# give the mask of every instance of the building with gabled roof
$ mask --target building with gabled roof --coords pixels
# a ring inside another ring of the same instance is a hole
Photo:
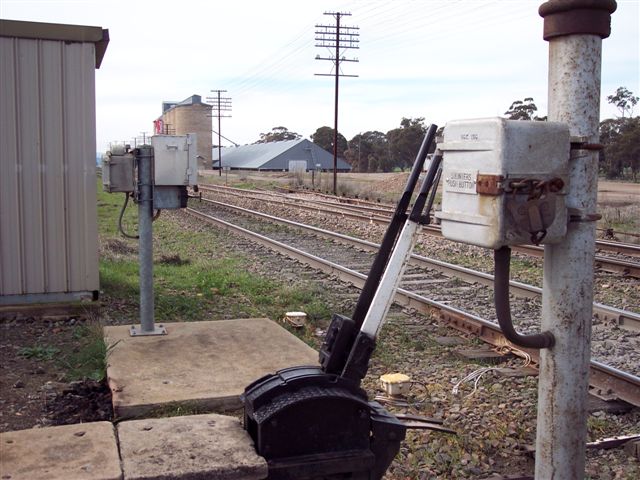
[[[228,167],[233,170],[284,171],[301,169],[301,165],[307,164],[305,170],[314,170],[333,171],[333,154],[306,139],[283,141],[262,143],[233,147],[226,147],[222,149],[222,168]],[[337,160],[337,172],[347,172],[351,170],[351,166],[339,156]],[[214,159],[214,168],[219,168],[219,162]],[[217,159],[217,152],[214,152],[213,157]]]

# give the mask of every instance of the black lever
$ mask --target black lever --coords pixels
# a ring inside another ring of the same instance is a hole
[[[338,374],[342,373],[350,355],[358,342],[358,350],[366,356],[366,350],[373,350],[373,345],[368,343],[368,338],[357,338],[359,332],[393,250],[400,232],[408,217],[407,210],[424,165],[428,152],[436,134],[437,126],[431,125],[427,131],[418,153],[406,185],[393,214],[359,297],[352,318],[334,314],[319,355],[320,364],[324,372]],[[362,357],[362,361],[350,362],[354,364],[362,365],[363,361],[368,362],[368,358]],[[420,204],[424,207],[424,201]]]

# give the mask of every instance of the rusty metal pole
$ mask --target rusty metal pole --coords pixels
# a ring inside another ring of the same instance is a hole
[[[556,340],[555,347],[541,350],[537,427],[535,479],[577,480],[584,477],[587,409],[586,402],[588,391],[593,289],[593,262],[595,250],[595,229],[597,190],[598,151],[579,148],[578,143],[598,144],[601,54],[602,39],[610,35],[610,15],[617,9],[615,0],[551,0],[540,6],[539,13],[544,19],[544,39],[549,41],[548,120],[568,123],[574,144],[571,150],[569,188],[567,197],[570,219],[566,238],[559,244],[545,246],[544,263],[542,322],[541,329],[552,333]]]

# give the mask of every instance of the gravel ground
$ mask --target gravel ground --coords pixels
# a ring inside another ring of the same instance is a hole
[[[368,269],[373,255],[366,253],[360,253],[351,247],[327,245],[324,240],[319,242],[315,236],[293,230],[289,227],[273,224],[203,203],[192,202],[193,207],[226,219],[232,223],[239,222],[249,229],[257,229],[266,235],[287,243],[295,238],[295,246],[365,273]],[[472,285],[446,278],[441,274],[431,272],[425,279],[428,283],[406,285],[402,287],[439,302],[443,302],[495,322],[495,310],[493,304],[493,289],[476,284]],[[241,207],[340,232],[379,243],[385,230],[379,225],[358,223],[335,216],[296,209],[287,204],[277,205],[253,199],[243,199],[235,195],[225,195],[217,198]],[[640,332],[634,332],[594,319],[592,339],[592,358],[640,377]],[[493,262],[492,255],[485,249],[448,241],[428,235],[422,235],[419,242],[421,253],[431,257],[491,273]],[[610,302],[605,302],[618,308],[626,308],[632,303],[631,311],[640,311],[640,281],[632,279],[601,273],[596,276],[596,290],[604,284]],[[538,331],[541,312],[541,299],[511,298],[514,322],[523,333]],[[539,259],[515,255],[513,262],[513,278],[530,284],[531,277],[541,278],[541,263]],[[405,277],[426,271],[408,268]],[[600,301],[597,294],[594,301]]]
[[[451,393],[453,386],[471,372],[489,365],[460,359],[455,351],[461,348],[479,348],[478,341],[472,338],[463,339],[463,345],[452,347],[439,345],[434,339],[438,336],[458,336],[457,332],[438,325],[434,319],[410,311],[393,308],[389,320],[383,329],[369,373],[364,383],[371,396],[379,395],[378,376],[384,373],[399,371],[410,375],[414,382],[406,407],[388,407],[395,411],[405,411],[443,419],[445,425],[457,431],[457,437],[429,431],[411,431],[385,479],[443,479],[484,478],[496,473],[507,475],[533,473],[533,461],[524,451],[535,442],[535,423],[537,396],[536,376],[504,377],[491,370],[482,377],[475,392],[472,385],[463,384],[458,394]],[[334,312],[348,314],[353,310],[358,291],[334,278],[315,272],[292,261],[243,239],[229,236],[234,249],[241,251],[251,259],[252,269],[259,274],[281,278],[295,278],[297,282],[320,282]],[[589,451],[587,455],[587,479],[631,479],[640,476],[640,463],[620,449],[608,451]],[[588,421],[590,439],[640,432],[640,411],[636,409],[620,414],[607,413],[596,406]],[[505,365],[518,366],[524,361],[516,357],[505,360]],[[182,219],[178,221],[205,228],[198,219]],[[314,325],[310,327],[323,329],[327,325]]]

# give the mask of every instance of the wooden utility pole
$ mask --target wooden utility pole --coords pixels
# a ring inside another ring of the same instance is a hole
[[[326,12],[323,14],[333,16],[336,20],[336,25],[316,25],[316,47],[326,47],[330,53],[329,57],[316,56],[316,60],[328,60],[334,62],[334,72],[327,74],[314,74],[318,76],[335,76],[334,115],[334,129],[333,152],[334,159],[333,166],[333,194],[337,195],[337,167],[338,145],[338,109],[339,87],[339,77],[356,77],[359,75],[346,75],[340,73],[340,64],[343,62],[358,62],[357,58],[348,59],[340,56],[340,49],[358,49],[359,39],[358,27],[345,26],[341,25],[341,17],[351,15],[350,13],[336,12]]]
[[[222,174],[221,145],[221,118],[230,118],[232,115],[224,115],[224,112],[231,112],[231,97],[221,97],[221,93],[227,92],[225,90],[210,90],[214,93],[218,93],[216,97],[206,97],[206,101],[217,101],[212,106],[212,115],[209,116],[218,118],[218,149],[219,171],[219,176],[223,175]]]

